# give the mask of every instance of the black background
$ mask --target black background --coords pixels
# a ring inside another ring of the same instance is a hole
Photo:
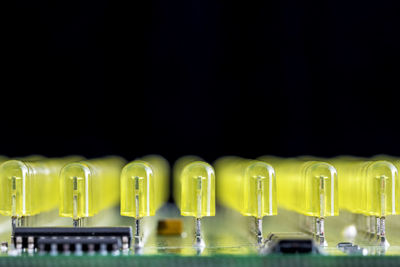
[[[347,154],[366,156],[381,153],[400,155],[399,131],[400,45],[398,1],[336,0],[222,1],[218,0],[144,1],[116,1],[94,0],[23,1],[15,0],[11,9],[4,9],[5,17],[2,34],[4,71],[0,111],[0,155],[19,156],[35,153],[50,156],[79,154],[89,157],[118,154],[131,160],[138,156],[154,153],[162,154],[172,162],[181,155],[196,154],[210,161],[222,155],[234,154],[252,158],[267,154],[290,156],[309,154],[324,156]]]

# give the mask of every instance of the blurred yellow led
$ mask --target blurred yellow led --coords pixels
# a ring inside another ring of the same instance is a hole
[[[169,166],[165,159],[159,156],[146,156],[140,160],[136,160],[126,165],[121,172],[121,215],[124,216],[134,217],[137,219],[147,216],[154,216],[156,211],[168,200],[169,192]]]
[[[173,169],[173,198],[177,206],[180,208],[181,198],[181,189],[182,191],[181,184],[181,177],[182,171],[187,164],[197,161],[202,161],[202,159],[196,156],[190,155],[179,158],[174,164]]]
[[[276,181],[274,168],[270,165],[261,161],[250,160],[234,157],[227,157],[219,159],[216,163],[217,183],[217,199],[220,203],[238,211],[245,216],[252,216],[258,218],[275,215],[277,214],[276,187]]]
[[[282,159],[273,157],[262,157],[261,160],[269,160],[269,162],[273,162],[277,178],[277,185],[278,205],[286,209],[291,210],[304,215],[315,218],[315,234],[322,246],[326,246],[324,223],[324,218],[328,216],[336,216],[339,214],[338,197],[338,179],[336,169],[330,164],[326,162],[310,160],[310,157]]]
[[[60,216],[65,217],[70,217],[76,220],[83,218],[92,216],[96,214],[100,211],[112,206],[118,204],[120,193],[120,172],[125,161],[119,157],[106,157],[104,158],[96,159],[71,163],[67,165],[61,170],[60,177],[60,187],[61,201],[59,209]]]
[[[357,214],[361,214],[367,217],[367,223],[366,228],[367,232],[374,233],[380,241],[381,245],[388,246],[389,244],[386,239],[385,220],[386,216],[399,214],[399,196],[400,192],[399,183],[399,178],[396,159],[392,157],[378,156],[371,159],[367,159],[348,157],[340,157],[332,159],[332,163],[337,167],[339,174],[339,190],[341,201],[341,208]]]
[[[320,217],[333,216],[337,216],[339,212],[338,201],[338,181],[336,169],[329,163],[317,161],[309,161],[295,158],[283,159],[272,157],[262,157],[261,160],[267,160],[272,163],[275,168],[277,178],[278,196],[278,205],[284,208],[298,212],[307,216]]]
[[[394,215],[399,214],[399,206],[398,204],[400,200],[399,196],[400,192],[398,171],[394,163],[384,160],[370,160],[358,158],[342,157],[332,159],[333,164],[337,167],[339,174],[340,187],[339,187],[341,202],[341,208],[354,213],[362,214],[368,216],[384,217],[388,215]]]
[[[328,161],[334,165],[337,170],[338,174],[338,186],[339,192],[338,192],[340,201],[339,205],[340,209],[344,209],[356,213],[361,213],[360,207],[361,205],[361,193],[363,190],[363,183],[360,170],[363,168],[364,163],[355,157],[345,157],[340,157],[334,158]]]
[[[59,182],[58,178],[61,168],[67,163],[80,158],[76,157],[68,157],[56,159],[43,159],[35,161],[21,160],[11,160],[3,162],[0,167],[0,214],[15,217],[32,216],[58,207],[59,193]]]
[[[364,202],[364,209],[366,213],[373,216],[382,217],[399,214],[399,195],[400,193],[398,172],[396,167],[391,163],[387,161],[376,161],[369,164],[366,170],[365,177],[366,175],[366,186],[367,192],[366,201]]]

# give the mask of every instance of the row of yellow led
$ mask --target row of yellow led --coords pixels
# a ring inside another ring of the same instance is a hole
[[[338,208],[363,215],[381,217],[399,214],[400,210],[400,186],[398,172],[400,162],[398,158],[382,156],[367,159],[346,156],[328,159],[305,157],[290,159],[285,159],[273,157],[263,157],[259,159],[272,163],[276,171],[278,187],[278,202],[280,206],[311,216],[328,216],[337,214]],[[318,199],[318,191],[321,192],[321,185],[324,185],[325,199]],[[329,177],[330,172],[332,179],[325,180],[320,176]],[[325,203],[325,207],[318,208],[318,204]],[[298,201],[304,199],[303,203]],[[337,174],[337,183],[335,180]]]
[[[119,199],[119,176],[124,160],[118,157],[108,157],[100,159],[83,161],[82,157],[72,156],[74,157],[56,158],[48,159],[41,157],[31,157],[6,161],[1,164],[0,169],[0,214],[15,217],[21,217],[30,216],[59,207],[60,215],[74,218],[91,216],[100,210],[115,204]]]
[[[319,217],[334,216],[338,214],[339,207],[344,210],[369,216],[383,217],[389,215],[399,214],[400,208],[400,186],[398,172],[396,167],[400,167],[400,160],[395,158],[381,156],[370,159],[366,159],[351,157],[340,157],[329,159],[320,159],[308,157],[292,158],[287,159],[274,157],[260,157],[260,161],[270,164],[275,171],[275,175],[257,174],[248,176],[252,165],[256,166],[260,162],[231,157],[222,158],[216,162],[217,177],[217,196],[220,203],[240,211],[244,215],[259,217],[263,215],[271,215],[264,209],[261,214],[256,212],[260,208],[249,211],[249,202],[257,207],[256,192],[249,193],[249,188],[252,190],[264,188],[265,200],[275,196],[270,196],[267,192],[275,192],[273,187],[264,186],[260,188],[255,185],[250,186],[249,182],[252,178],[255,183],[257,175],[272,180],[277,176],[277,203],[282,207],[308,216]],[[264,166],[264,173],[267,173],[268,167]],[[263,202],[264,208],[268,206],[268,202]]]
[[[398,167],[400,167],[400,162],[398,158],[383,156],[379,156],[371,158],[360,158],[348,156],[343,156],[329,159],[306,157],[302,157],[294,159],[284,159],[273,157],[264,157],[263,159],[273,163],[276,170],[283,175],[278,175],[278,192],[279,204],[287,208],[295,210],[298,205],[296,198],[284,197],[287,195],[293,195],[294,192],[285,192],[285,190],[291,190],[284,185],[289,180],[294,178],[298,172],[312,162],[324,162],[331,165],[336,169],[338,184],[337,194],[340,201],[335,200],[335,207],[339,206],[340,209],[367,216],[385,217],[386,216],[399,214],[400,210],[400,186],[398,172]],[[309,188],[316,188],[307,185],[304,190],[305,193]],[[303,185],[300,185],[295,187],[298,189]],[[306,174],[303,170],[302,175]]]
[[[0,204],[0,212],[5,215],[12,216],[29,216],[55,208],[58,202],[57,179],[58,174],[63,166],[67,164],[61,171],[61,191],[60,215],[76,219],[92,216],[100,210],[115,204],[118,199],[118,180],[120,168],[124,162],[121,158],[111,157],[109,158],[67,163],[78,160],[76,158],[48,159],[33,161],[8,161],[1,166],[0,172],[3,179],[0,179],[3,199]],[[138,218],[145,216],[151,216],[166,200],[168,196],[167,184],[168,176],[167,164],[155,156],[128,164],[122,171],[121,204],[121,214]],[[251,161],[238,160],[231,162],[226,171],[235,174],[236,181],[232,183],[225,179],[224,171],[221,170],[220,189],[225,187],[230,190],[219,190],[221,198],[221,203],[234,207],[243,203],[247,208],[240,208],[243,214],[258,217],[276,214],[275,178],[268,177],[273,173],[273,169],[270,165],[258,163],[254,169],[258,174],[247,173],[248,180],[245,185],[240,181],[247,166]],[[213,168],[208,164],[198,161],[191,164],[196,158],[185,157],[177,164],[175,172],[175,201],[180,208],[182,215],[198,217],[215,215],[215,176]],[[230,205],[230,201],[224,198],[226,194],[236,203]],[[245,193],[239,192],[229,192],[232,190],[240,190],[245,187]],[[263,190],[262,194],[257,190],[257,186]],[[254,175],[262,179],[257,182]]]
[[[316,217],[315,233],[322,245],[326,245],[324,230],[324,217],[338,215],[338,182],[336,169],[328,163],[313,160],[293,159],[282,159],[274,157],[263,157],[258,160],[251,160],[235,157],[224,157],[215,162],[217,180],[217,199],[219,203],[238,211],[245,216],[251,216],[255,218],[255,231],[258,243],[263,245],[262,217],[267,216],[277,215],[277,203],[284,208],[309,216]],[[175,200],[180,207],[182,215],[196,217],[196,245],[201,245],[200,219],[204,216],[209,216],[214,214],[214,208],[204,209],[205,205],[215,203],[215,194],[206,186],[214,183],[215,175],[211,166],[203,162],[197,161],[191,162],[194,158],[186,158],[178,162],[175,180],[177,187],[175,194]],[[213,211],[211,215],[209,210]]]
[[[250,160],[234,157],[226,157],[218,160],[215,165],[217,172],[217,195],[220,203],[239,211],[244,215],[259,218],[265,216],[276,215],[277,211],[277,203],[282,207],[308,216],[319,217],[333,216],[338,215],[338,197],[337,186],[338,182],[335,168],[331,165],[325,162],[301,160],[302,159],[285,159],[273,157],[262,157],[258,160]]]
[[[169,194],[169,170],[168,163],[162,158],[158,156],[149,156],[129,163],[123,168],[125,161],[117,156],[91,160],[79,161],[75,158],[50,159],[26,160],[28,159],[4,161],[0,167],[0,213],[12,217],[13,225],[22,225],[14,223],[16,219],[34,215],[57,207],[58,199],[60,199],[59,210],[60,216],[73,218],[75,226],[80,226],[83,219],[95,215],[100,211],[117,204],[121,194],[121,215],[135,218],[136,225],[135,244],[140,242],[139,222],[142,217],[151,216],[167,201]],[[187,162],[179,173],[179,179],[176,180],[181,188],[178,198],[182,197],[182,201],[178,201],[182,215],[200,218],[204,216],[213,216],[215,212],[215,176],[213,168],[205,162],[191,160]]]
[[[371,216],[383,216],[399,213],[399,183],[396,165],[400,162],[394,158],[383,158],[389,160],[369,160],[345,157],[321,160],[300,158],[285,159],[273,157],[263,157],[256,161],[230,157],[219,159],[215,164],[217,171],[217,196],[220,203],[235,209],[244,215],[258,218],[276,214],[277,203],[282,207],[310,216],[319,217],[333,216],[338,214],[338,198],[342,199],[340,208]],[[116,204],[119,200],[120,172],[124,162],[122,158],[114,157],[76,162],[80,158],[71,157],[59,159],[13,160],[4,162],[0,167],[0,213],[9,216],[31,216],[57,207],[59,195],[61,192],[60,215],[76,219],[92,216],[101,210]],[[166,201],[169,195],[168,163],[160,157],[150,156],[130,163],[123,169],[121,177],[121,215],[138,218],[154,215],[156,210]],[[211,166],[195,157],[186,157],[177,162],[174,169],[174,198],[183,215],[196,217],[211,216],[215,215],[215,174]],[[56,190],[58,181],[57,177],[61,170],[60,191]]]
[[[60,216],[73,218],[75,220],[92,216],[102,210],[117,204],[120,199],[120,191],[122,191],[121,208],[121,214],[136,217],[151,216],[168,198],[169,179],[168,175],[169,171],[168,163],[160,156],[148,156],[127,165],[121,170],[125,163],[121,157],[108,157],[90,160],[84,160],[80,157],[72,157],[49,159],[37,156],[11,160],[4,158],[0,166],[0,214],[17,218],[35,215],[59,207]],[[146,173],[140,172],[144,165]],[[136,202],[140,204],[137,209]],[[120,177],[122,182],[120,187]]]
[[[258,218],[256,222],[257,236],[259,243],[262,243],[262,227],[260,227],[262,216],[274,215],[273,211],[266,212],[265,207],[273,202],[272,198],[278,196],[278,204],[285,209],[292,210],[304,215],[316,218],[314,232],[322,245],[326,245],[324,226],[324,217],[338,215],[340,198],[340,208],[355,213],[362,214],[371,218],[375,218],[375,231],[382,245],[388,245],[385,233],[385,216],[399,214],[399,199],[400,187],[397,167],[400,167],[400,160],[393,158],[380,156],[370,159],[365,159],[350,157],[339,157],[331,159],[320,159],[309,157],[304,157],[284,159],[275,157],[262,157],[257,161],[253,161],[230,157],[222,158],[216,162],[217,176],[217,195],[220,203],[235,209],[245,215]],[[266,181],[274,181],[276,177],[278,191],[275,195],[273,183],[262,183]]]
[[[333,166],[323,161],[294,158],[285,159],[273,157],[263,157],[259,160],[270,162],[275,169],[277,178],[277,185],[278,205],[286,209],[292,210],[307,216],[317,217],[336,216],[339,210],[338,203],[338,184],[337,171]]]
[[[333,165],[337,168],[339,177],[339,186],[340,208],[355,213],[362,214],[368,216],[382,217],[399,214],[400,210],[400,188],[398,170],[400,163],[398,159],[385,157],[377,157],[370,159],[364,159],[352,157],[339,157],[330,160]]]
[[[268,163],[260,161],[244,159],[236,157],[225,157],[216,161],[215,165],[217,176],[217,198],[220,204],[227,206],[238,211],[245,216],[252,216],[258,218],[262,218],[265,216],[277,215],[276,177],[274,168]]]
[[[44,159],[41,157],[28,157],[27,159],[19,160],[4,160],[0,167],[0,213],[3,215],[16,217],[23,216],[28,216],[35,215],[41,212],[48,211],[57,207],[59,194],[57,178],[62,167],[70,161],[79,160],[79,157],[70,157],[58,159]]]

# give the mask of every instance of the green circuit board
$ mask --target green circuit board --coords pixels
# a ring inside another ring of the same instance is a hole
[[[304,221],[299,214],[279,209],[279,215],[263,219],[263,234],[267,240],[268,235],[282,233],[286,236],[303,234],[305,238],[312,239],[317,250],[293,253],[273,253],[268,248],[268,242],[260,246],[257,242],[254,232],[254,221],[241,215],[233,210],[219,207],[216,217],[205,217],[202,225],[205,247],[200,249],[193,245],[194,227],[194,218],[180,216],[177,208],[172,204],[167,204],[158,212],[157,216],[147,218],[142,222],[143,228],[143,246],[140,250],[131,249],[114,253],[97,253],[77,255],[73,253],[50,253],[44,254],[37,251],[30,253],[26,252],[18,253],[12,247],[10,238],[11,232],[9,220],[3,220],[1,239],[9,244],[7,251],[3,248],[0,260],[0,265],[27,266],[51,266],[55,264],[62,266],[78,265],[107,266],[133,265],[138,266],[185,266],[189,265],[216,266],[223,264],[231,266],[258,266],[262,265],[277,266],[289,265],[304,266],[328,266],[340,264],[353,265],[378,264],[385,265],[392,265],[400,261],[400,241],[396,217],[387,217],[387,234],[390,246],[382,246],[373,238],[361,230],[354,236],[350,236],[347,229],[357,229],[359,218],[354,215],[344,213],[337,217],[327,218],[326,223],[326,246],[320,246],[312,234],[304,230]],[[97,215],[87,222],[87,226],[127,226],[134,227],[133,220],[120,216],[117,209],[111,209]],[[157,231],[157,222],[171,218],[181,220],[183,226],[182,233],[178,235],[160,235]],[[43,214],[30,221],[31,225],[49,226],[67,226],[71,224],[70,220],[58,217],[53,214]],[[350,241],[357,249],[348,250],[341,248],[339,244]],[[55,218],[45,222],[45,218]]]

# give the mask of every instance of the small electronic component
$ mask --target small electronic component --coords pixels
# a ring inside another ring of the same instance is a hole
[[[120,250],[127,250],[130,246],[132,238],[132,231],[130,227],[82,227],[78,228],[68,227],[17,227],[14,234],[13,241],[18,251],[27,250],[30,254],[37,250],[41,253],[49,252],[55,254],[62,252],[65,254],[73,252],[77,254],[84,252],[116,252]]]
[[[146,216],[154,216],[157,210],[168,200],[169,194],[169,166],[167,161],[162,157],[153,155],[145,157],[141,160],[136,160],[128,164],[122,169],[121,176],[121,216],[135,217],[135,246],[139,248],[142,244],[141,240],[140,219]]]
[[[161,219],[163,220],[159,220],[157,226],[157,233],[160,235],[181,235],[183,231],[183,224],[182,220],[178,219]]]
[[[66,236],[60,237],[56,236],[50,237],[42,237],[44,236],[38,238],[37,243],[37,250],[39,254],[49,253],[54,256],[61,253],[64,255],[68,255],[73,254],[78,256],[83,254],[84,252],[90,255],[96,253],[100,253],[101,255],[105,255],[110,252],[117,255],[122,248],[122,244],[120,239],[114,236],[106,237],[102,236],[98,237],[91,237],[93,236],[85,237],[72,237]]]
[[[11,160],[3,162],[0,167],[0,214],[7,216],[11,216],[13,229],[18,226],[25,226],[29,225],[27,218],[34,215],[57,208],[59,199],[59,183],[58,176],[61,169],[66,163],[81,159],[81,157],[70,157],[55,159],[43,159],[34,161],[22,160]]]
[[[264,216],[272,216],[277,214],[276,187],[276,181],[274,168],[270,165],[261,161],[251,160],[235,157],[225,157],[216,161],[215,165],[217,178],[217,200],[222,204],[240,212],[243,216],[251,216],[255,218],[256,226],[256,234],[259,245],[263,245],[262,224],[262,220]]]
[[[69,217],[73,219],[73,225],[76,227],[84,225],[84,219],[93,216],[101,211],[118,204],[120,195],[120,173],[125,161],[119,157],[107,157],[105,158],[95,159],[86,161],[82,161],[70,163],[63,167],[60,174],[60,190],[61,198],[59,210],[59,215],[63,217]]]
[[[343,252],[347,254],[356,255],[365,255],[367,254],[367,250],[364,248],[359,247],[359,246],[354,244],[350,242],[341,242],[337,244],[337,248]]]
[[[281,234],[270,234],[267,239],[266,253],[293,254],[307,254],[311,253],[315,254],[319,254],[320,252],[318,248],[314,243],[313,239],[301,233],[291,233],[285,234],[279,233]]]
[[[200,161],[195,161],[186,165],[180,173],[179,183],[181,188],[179,197],[174,198],[179,200],[176,203],[180,209],[181,215],[184,216],[191,216],[195,217],[195,246],[199,247],[203,247],[204,243],[201,232],[201,218],[207,216],[215,216],[215,175],[213,167],[208,163]]]

